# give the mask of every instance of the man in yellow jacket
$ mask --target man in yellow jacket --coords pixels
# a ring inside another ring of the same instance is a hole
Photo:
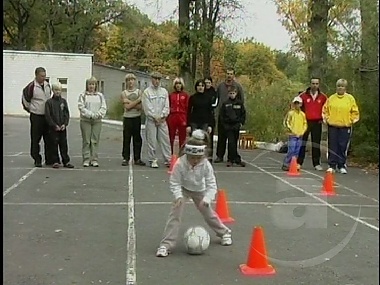
[[[289,170],[289,167],[292,157],[298,158],[299,153],[302,143],[302,137],[307,129],[307,122],[306,117],[304,112],[300,110],[302,103],[302,99],[298,96],[293,99],[292,104],[291,110],[287,114],[284,120],[284,125],[287,131],[289,136],[288,141],[288,151],[284,159],[283,163],[282,170],[287,171]]]
[[[339,79],[336,84],[337,89],[335,94],[331,95],[326,102],[323,108],[323,119],[328,127],[328,162],[329,168],[326,170],[333,173],[337,168],[341,174],[347,174],[346,163],[347,153],[352,131],[352,125],[359,121],[359,110],[354,97],[346,92],[347,81],[344,79]]]

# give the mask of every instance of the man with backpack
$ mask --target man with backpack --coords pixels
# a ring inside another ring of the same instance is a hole
[[[34,167],[42,167],[42,157],[40,153],[40,142],[42,137],[44,141],[44,145],[45,165],[52,165],[53,163],[50,139],[49,138],[49,127],[45,117],[45,103],[51,96],[51,88],[49,84],[46,80],[46,70],[42,67],[37,67],[35,70],[35,79],[24,88],[22,92],[22,103],[24,110],[30,114],[30,133],[31,139],[30,154],[34,161]]]

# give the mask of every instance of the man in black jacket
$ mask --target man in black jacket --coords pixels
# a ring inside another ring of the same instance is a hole
[[[69,123],[69,111],[67,101],[61,97],[61,83],[57,83],[52,85],[53,94],[52,98],[48,99],[45,105],[45,117],[50,129],[49,132],[52,144],[53,151],[51,152],[54,154],[53,159],[53,168],[60,168],[58,153],[58,146],[61,155],[63,166],[67,168],[74,168],[74,166],[68,162],[71,160],[68,154],[67,133],[66,129]]]
[[[238,153],[237,148],[240,130],[241,126],[245,124],[246,116],[246,111],[243,103],[241,99],[236,98],[237,94],[237,90],[235,86],[230,86],[228,93],[229,99],[222,104],[220,114],[221,123],[225,131],[227,137],[228,145],[228,156],[227,167],[231,167],[234,163],[242,167],[245,167],[245,163],[241,159],[240,155]]]
[[[218,105],[219,107],[217,108],[219,112],[218,119],[218,138],[216,152],[216,158],[214,162],[217,163],[223,162],[224,154],[225,156],[226,147],[227,135],[222,123],[222,117],[221,119],[220,109],[222,105],[228,98],[228,91],[231,87],[235,87],[237,93],[236,97],[244,104],[244,94],[242,86],[235,80],[235,72],[234,68],[227,68],[226,73],[226,80],[218,85],[217,90]]]

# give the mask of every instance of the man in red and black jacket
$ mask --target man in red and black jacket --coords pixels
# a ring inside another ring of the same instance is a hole
[[[312,77],[311,81],[311,85],[306,91],[299,95],[302,100],[302,111],[305,113],[308,125],[307,131],[303,134],[303,141],[298,158],[298,164],[302,166],[305,157],[306,143],[310,134],[311,134],[312,148],[312,162],[315,169],[320,171],[323,170],[320,162],[321,154],[320,145],[322,133],[322,125],[323,121],[322,116],[322,108],[325,103],[327,99],[326,95],[320,91],[319,86],[320,82],[319,78]]]

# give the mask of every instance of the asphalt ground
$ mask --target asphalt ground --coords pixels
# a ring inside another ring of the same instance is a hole
[[[324,173],[312,170],[310,159],[306,161],[299,177],[288,177],[286,173],[280,170],[283,154],[257,150],[239,151],[247,164],[246,168],[234,167],[229,169],[223,164],[214,164],[219,189],[224,189],[227,194],[231,216],[235,219],[235,223],[229,225],[233,232],[233,246],[223,247],[191,203],[186,207],[177,249],[168,258],[156,258],[155,254],[170,208],[172,198],[168,186],[167,168],[152,169],[140,166],[122,167],[120,154],[122,139],[121,127],[104,124],[101,135],[99,168],[82,168],[81,163],[81,139],[78,121],[72,120],[68,128],[69,152],[75,169],[34,168],[29,153],[29,122],[27,118],[3,117],[3,179],[3,285],[85,284],[192,285],[269,284],[330,284],[370,285],[379,283],[379,222],[378,218],[379,192],[378,176],[351,167],[347,175],[335,174],[335,196],[326,198],[320,195]],[[239,272],[239,265],[247,262],[252,231],[255,226],[263,227],[269,263],[276,269],[276,275],[264,277],[246,277]],[[190,225],[203,225],[211,235],[211,245],[203,256],[191,256],[186,254],[181,236]]]

